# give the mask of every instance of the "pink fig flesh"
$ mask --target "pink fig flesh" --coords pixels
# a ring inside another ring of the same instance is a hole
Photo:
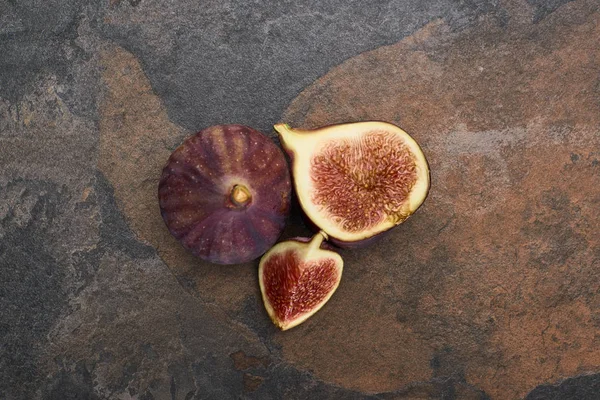
[[[354,233],[370,229],[384,221],[392,213],[401,210],[417,180],[415,160],[401,139],[384,131],[371,131],[357,138],[338,139],[323,145],[311,160],[310,172],[313,182],[312,202],[326,207],[331,218],[339,222],[343,230]],[[370,153],[376,161],[364,156]]]
[[[419,208],[427,196],[430,185],[429,165],[418,143],[402,129],[392,124],[378,121],[367,121],[335,125],[312,130],[293,129],[285,124],[274,125],[281,141],[292,161],[292,175],[296,193],[303,211],[313,225],[327,234],[332,243],[345,247],[358,247],[371,241],[403,222]]]
[[[281,234],[290,208],[291,182],[288,167],[283,152],[268,138],[254,129],[240,125],[221,125],[208,128],[190,137],[172,153],[162,173],[158,191],[161,214],[171,234],[196,256],[211,262],[221,264],[234,264],[247,262],[257,258],[272,246]]]
[[[326,303],[336,290],[341,279],[343,264],[341,257],[333,251],[321,248],[323,237],[321,232],[310,240],[302,238],[281,242],[264,255],[259,266],[259,280],[266,309],[274,323],[283,330],[289,329],[303,322],[319,310]]]

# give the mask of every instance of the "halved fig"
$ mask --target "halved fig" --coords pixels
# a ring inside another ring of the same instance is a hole
[[[370,121],[335,125],[313,130],[292,129],[288,124],[278,124],[274,126],[284,147],[292,160],[292,175],[299,202],[309,220],[328,235],[332,242],[343,247],[356,246],[367,242],[401,223],[417,210],[426,198],[430,185],[429,166],[420,147],[413,138],[400,128],[392,124],[378,121]]]
[[[312,239],[302,238],[297,238],[279,243],[266,253],[262,258],[259,265],[259,282],[265,307],[272,321],[282,330],[287,330],[302,323],[324,306],[336,290],[340,282],[343,268],[343,259],[334,251],[322,248],[324,233],[317,233]]]
[[[276,242],[283,230],[290,209],[291,183],[288,166],[284,154],[274,142],[259,132],[249,127],[240,125],[220,125],[207,128],[189,138],[173,152],[163,170],[158,189],[160,209],[164,220],[171,234],[196,256],[214,263],[225,264],[236,264],[256,259]]]

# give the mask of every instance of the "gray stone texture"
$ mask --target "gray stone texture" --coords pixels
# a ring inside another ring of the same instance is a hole
[[[511,32],[510,20],[522,19],[536,25],[561,12],[573,32],[586,21],[586,14],[566,6],[591,2],[467,0],[306,1],[0,0],[0,400],[200,399],[507,399],[515,393],[501,386],[485,391],[464,369],[487,353],[440,348],[433,353],[411,349],[399,361],[378,353],[391,339],[365,334],[359,337],[366,353],[346,354],[353,376],[329,356],[320,356],[317,345],[305,354],[290,342],[304,343],[316,335],[326,351],[336,348],[343,335],[327,324],[341,321],[327,307],[310,322],[286,336],[271,324],[261,303],[254,263],[233,267],[213,267],[193,259],[165,234],[155,206],[154,188],[161,164],[186,135],[215,123],[240,123],[253,126],[273,137],[270,126],[286,116],[301,123],[311,104],[300,93],[347,59],[369,70],[369,61],[355,56],[405,40],[434,21],[443,21],[452,39],[484,21]],[[396,252],[382,245],[363,253],[345,251],[346,264],[355,268],[334,300],[351,315],[351,288],[377,270],[385,277],[365,297],[400,324],[410,321],[422,337],[440,337],[456,327],[477,337],[481,325],[443,317],[424,320],[415,315],[421,289],[432,290],[430,283],[461,268],[454,250],[439,248],[426,259],[414,259],[415,289],[406,290],[401,303],[382,288],[393,274],[385,254]],[[560,229],[568,221],[558,220],[530,228],[529,235],[557,234],[568,249],[533,249],[537,269],[550,268],[561,256],[566,263],[575,252],[598,251],[598,243],[585,228]],[[580,393],[580,399],[593,399],[598,375],[569,380],[563,385],[531,376],[530,399],[559,398],[560,393]],[[564,193],[550,192],[535,211],[570,208],[569,187]],[[329,82],[316,84],[331,101],[313,100],[329,109],[332,121],[341,115]],[[296,209],[286,235],[307,234]],[[582,152],[572,162],[598,167],[598,156]],[[577,373],[598,373],[600,362],[592,358]],[[598,86],[582,88],[585,99],[597,99]],[[417,342],[394,343],[393,357]],[[428,235],[446,228],[431,221],[424,225]],[[363,82],[353,90],[374,90],[372,100],[382,85],[369,89]],[[398,364],[408,372],[414,355],[414,371],[394,375]],[[582,289],[589,307],[598,297]],[[360,109],[359,105],[343,102],[347,111]],[[443,273],[434,267],[447,258]],[[568,131],[577,121],[562,121]],[[530,39],[544,46],[543,35]],[[576,210],[562,218],[580,218]],[[483,341],[477,351],[493,345]],[[384,377],[377,368],[393,371]],[[598,282],[592,271],[588,282]],[[349,117],[364,117],[352,111]]]

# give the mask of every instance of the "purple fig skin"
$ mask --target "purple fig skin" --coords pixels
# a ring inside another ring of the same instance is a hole
[[[313,237],[292,237],[294,238],[286,239],[286,241],[295,241],[303,243],[307,243],[311,241]],[[320,248],[325,250],[336,251],[336,248],[327,242],[325,240],[329,240],[328,239],[324,239],[320,246]]]
[[[370,237],[359,241],[347,242],[349,241],[342,241],[332,237],[330,237],[329,241],[336,246],[340,248],[349,249],[358,249],[367,247],[372,244],[377,242],[386,236],[397,227],[393,227],[393,228]]]
[[[171,234],[187,249],[200,258],[216,264],[239,264],[258,258],[274,245],[281,234],[290,210],[291,184],[289,169],[282,150],[265,135],[247,126],[230,124],[209,127],[188,138],[171,155],[162,173],[158,188],[159,203],[162,216]]]

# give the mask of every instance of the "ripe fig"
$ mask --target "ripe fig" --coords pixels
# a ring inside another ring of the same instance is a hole
[[[274,142],[259,132],[249,127],[240,125],[220,125],[207,128],[190,137],[172,153],[162,173],[158,189],[159,203],[162,216],[171,234],[196,256],[211,262],[221,264],[233,264],[246,262],[257,258],[274,244],[282,232],[290,209],[291,181],[287,163],[284,154]]]
[[[331,242],[342,247],[352,247],[363,245],[404,221],[419,208],[426,198],[430,185],[430,177],[428,163],[419,145],[402,129],[392,124],[377,121],[333,125],[314,130],[293,129],[286,124],[278,124],[274,126],[280,137],[282,143],[292,161],[292,175],[296,192],[302,209],[310,221],[329,236]]]
[[[259,282],[265,307],[272,321],[282,330],[287,330],[302,323],[325,305],[337,288],[340,282],[343,268],[343,259],[335,252],[322,247],[324,237],[324,233],[317,233],[312,239],[298,238],[278,243],[262,257],[259,266]]]

